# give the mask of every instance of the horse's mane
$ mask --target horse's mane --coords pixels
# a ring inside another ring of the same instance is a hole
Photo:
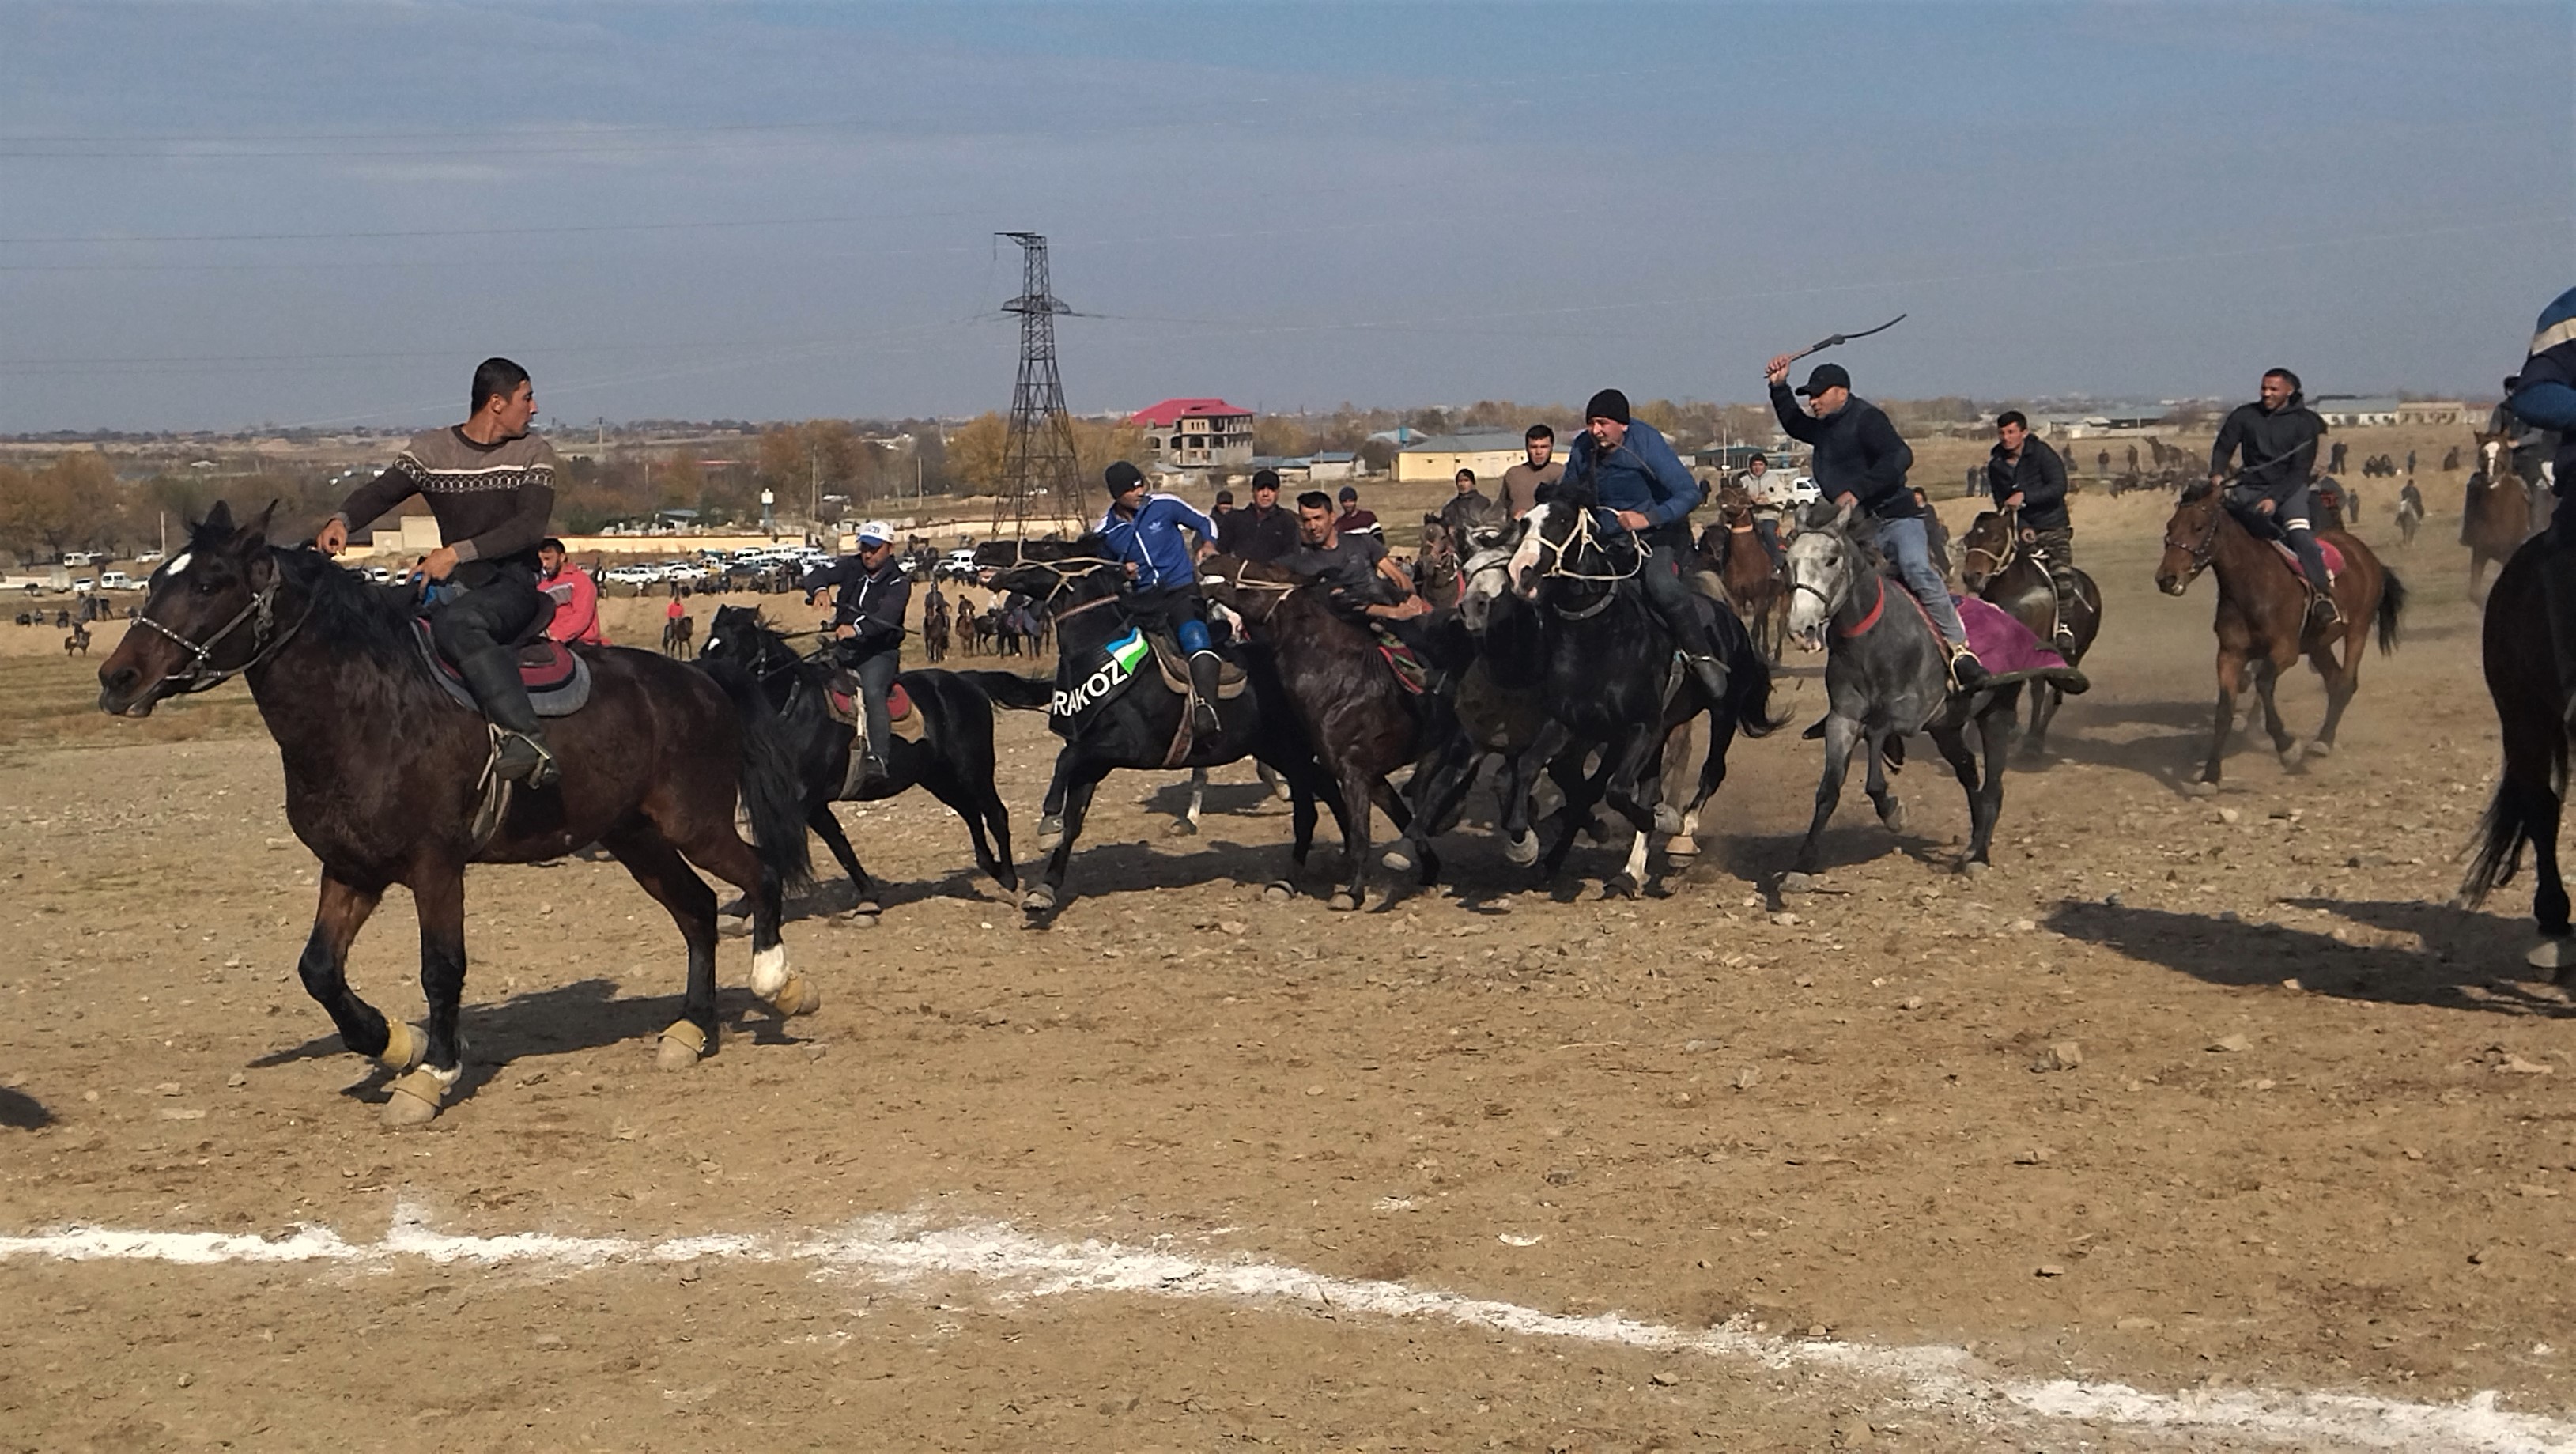
[[[2185,488],[2178,497],[2177,504],[2192,504],[2209,497],[2216,488],[2205,479],[2193,483]]]
[[[270,558],[283,580],[305,597],[301,629],[343,651],[364,657],[381,670],[387,689],[407,701],[446,703],[421,659],[413,638],[412,613],[399,590],[375,585],[317,551],[302,545],[291,547],[269,546]],[[230,539],[224,532],[200,527],[191,535],[191,552],[224,550]],[[280,627],[291,625],[296,618],[280,608]]]

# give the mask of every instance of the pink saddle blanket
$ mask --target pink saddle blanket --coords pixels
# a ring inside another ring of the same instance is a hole
[[[2329,576],[2339,576],[2345,568],[2345,558],[2334,542],[2318,537],[2317,542]],[[2294,551],[2285,541],[2268,542],[2280,558],[2294,574],[2304,579],[2304,572]]]
[[[1998,674],[2065,668],[2069,665],[2060,654],[2042,643],[2036,635],[2015,616],[1980,597],[1953,597],[1971,649],[1987,671]]]

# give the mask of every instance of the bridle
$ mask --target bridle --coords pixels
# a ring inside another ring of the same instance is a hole
[[[2017,511],[2007,513],[1999,512],[1998,516],[2006,543],[2000,553],[1981,545],[1964,545],[1962,552],[1962,574],[1966,575],[1966,557],[1980,555],[1989,559],[1992,565],[1986,574],[1989,578],[1998,577],[2021,555],[2020,530]]]
[[[2185,587],[2209,566],[2214,556],[2219,528],[2219,517],[2226,507],[2214,491],[2207,498],[2210,502],[2210,518],[2198,541],[2188,543],[2175,540],[2170,524],[2163,538],[2163,544],[2168,552],[2182,549],[2187,555],[2191,566],[2181,580]]]
[[[148,615],[136,615],[136,623],[160,634],[191,655],[184,672],[166,672],[153,686],[154,695],[163,695],[161,689],[176,681],[175,693],[185,695],[206,691],[265,662],[294,637],[312,613],[316,602],[309,596],[303,612],[284,631],[272,637],[275,598],[283,571],[273,573],[270,582],[256,591],[247,605],[202,642],[194,641]],[[212,663],[212,650],[247,623],[252,629],[252,653],[239,665],[218,670]]]
[[[1616,598],[1615,586],[1642,573],[1648,553],[1629,535],[1631,562],[1626,570],[1603,575],[1576,569],[1569,563],[1580,558],[1587,547],[1608,554],[1592,523],[1597,506],[1583,506],[1575,509],[1575,525],[1563,542],[1551,541],[1543,531],[1534,534],[1535,543],[1547,559],[1538,573],[1544,577],[1613,587],[1588,606],[1574,608],[1558,605],[1551,607],[1561,619],[1572,621],[1588,620],[1603,613]]]

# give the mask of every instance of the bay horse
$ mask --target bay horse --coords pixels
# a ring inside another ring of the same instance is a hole
[[[1454,611],[1463,592],[1464,581],[1459,543],[1445,522],[1437,514],[1426,514],[1423,518],[1416,557],[1410,566],[1414,591],[1437,611]]]
[[[142,615],[100,670],[99,708],[115,716],[146,717],[158,702],[243,676],[283,759],[288,823],[322,866],[314,927],[296,967],[307,991],[329,1014],[346,1047],[395,1073],[382,1114],[388,1126],[420,1125],[436,1117],[462,1076],[459,1012],[465,973],[465,865],[538,862],[600,842],[672,916],[687,947],[687,985],[679,1018],[661,1032],[660,1063],[677,1070],[716,1049],[716,898],[691,865],[733,883],[752,900],[752,988],[783,1014],[810,1013],[821,996],[789,968],[779,933],[782,889],[810,876],[795,774],[776,740],[743,724],[728,693],[754,690],[738,673],[729,682],[644,651],[575,647],[591,678],[587,705],[547,729],[562,779],[550,790],[513,789],[484,839],[475,830],[494,737],[482,718],[445,693],[420,654],[407,590],[377,588],[309,547],[275,548],[266,538],[273,507],[238,527],[220,502],[151,578]],[[390,884],[409,887],[420,927],[426,1030],[388,1019],[353,992],[345,977],[349,947]],[[748,812],[753,844],[735,833],[737,800]]]
[[[1742,487],[1729,483],[1715,496],[1720,518],[1702,534],[1697,551],[1721,582],[1729,603],[1750,629],[1755,645],[1769,663],[1778,664],[1785,640],[1788,593],[1783,562],[1775,560],[1759,539],[1754,500]]]
[[[2340,719],[2357,690],[2360,659],[2375,622],[2381,653],[2394,650],[2407,589],[2358,538],[2341,531],[2317,531],[2316,539],[2340,551],[2344,563],[2332,592],[2343,619],[2330,627],[2313,621],[2309,608],[2309,587],[2296,562],[2253,534],[2226,508],[2217,490],[2204,480],[2185,490],[2166,526],[2155,582],[2165,594],[2180,597],[2203,570],[2213,571],[2219,584],[2213,628],[2218,640],[2215,722],[2207,759],[2193,792],[2202,797],[2217,791],[2225,749],[2234,725],[2236,699],[2250,672],[2265,714],[2266,728],[2285,767],[2297,768],[2302,751],[2283,723],[2274,697],[2279,675],[2305,654],[2325,685],[2329,704],[2311,752],[2329,754]]]
[[[2526,483],[2515,469],[2509,434],[2478,432],[2475,437],[2479,462],[2466,487],[2460,542],[2470,550],[2468,592],[2470,600],[2482,600],[2481,581],[2489,561],[2501,566],[2547,521],[2536,518]]]
[[[1008,814],[996,787],[993,703],[978,679],[1008,673],[918,670],[901,673],[895,680],[923,720],[920,741],[894,740],[878,747],[885,774],[852,792],[848,781],[858,728],[835,717],[830,701],[835,671],[827,656],[802,654],[753,607],[724,606],[715,612],[699,661],[730,662],[758,682],[762,691],[742,703],[745,712],[773,719],[771,729],[797,767],[804,818],[850,878],[858,897],[854,913],[869,919],[881,912],[875,883],[860,864],[831,806],[838,801],[872,802],[923,787],[966,822],[976,865],[1007,891],[1016,891]]]
[[[1365,905],[1371,853],[1372,803],[1385,810],[1398,833],[1407,835],[1419,883],[1427,885],[1437,880],[1438,861],[1425,836],[1414,834],[1412,813],[1385,780],[1391,771],[1417,763],[1456,734],[1455,718],[1441,697],[1407,688],[1380,648],[1374,632],[1345,618],[1321,589],[1309,586],[1284,567],[1219,555],[1201,561],[1198,575],[1207,598],[1225,605],[1254,627],[1274,658],[1286,701],[1295,709],[1324,771],[1338,786],[1344,811],[1344,882],[1329,901],[1333,910],[1355,910]],[[1426,522],[1426,536],[1440,523]]]
[[[2528,965],[2553,971],[2562,985],[2576,976],[2576,929],[2570,929],[2570,899],[2562,880],[2557,851],[2570,750],[2566,684],[2559,675],[2555,632],[2576,627],[2552,619],[2543,575],[2547,546],[2535,541],[2517,550],[2498,574],[2482,621],[2483,674],[2499,721],[2505,763],[2497,789],[2479,825],[2476,846],[2460,895],[2474,909],[2518,871],[2524,846],[2532,848],[2535,871],[2533,918],[2542,942],[2526,954]]]
[[[1524,518],[1524,531],[1507,567],[1513,594],[1537,611],[1531,659],[1516,669],[1496,669],[1498,682],[1534,672],[1551,721],[1515,763],[1514,781],[1523,783],[1568,747],[1599,747],[1602,768],[1571,791],[1554,840],[1541,851],[1540,875],[1551,878],[1561,867],[1576,833],[1604,800],[1636,829],[1625,867],[1605,884],[1605,892],[1634,896],[1648,884],[1650,842],[1656,832],[1677,835],[1722,784],[1733,736],[1762,737],[1779,725],[1769,717],[1770,673],[1739,619],[1719,603],[1693,593],[1694,604],[1709,613],[1712,635],[1728,674],[1723,700],[1710,701],[1694,674],[1676,671],[1676,643],[1648,605],[1639,575],[1649,565],[1644,543],[1607,519],[1588,481],[1567,480]],[[1696,791],[1680,817],[1661,805],[1665,750],[1673,734],[1704,713],[1712,719],[1709,742]],[[1505,828],[1517,836],[1526,821],[1526,793],[1507,804]],[[1488,655],[1504,647],[1488,629]],[[1423,805],[1422,815],[1436,823],[1441,816]]]
[[[1902,584],[1888,579],[1875,546],[1858,538],[1852,507],[1813,506],[1788,546],[1792,596],[1788,628],[1800,641],[1825,649],[1828,714],[1823,724],[1825,755],[1809,829],[1794,860],[1794,872],[1812,873],[1821,860],[1821,835],[1836,810],[1854,747],[1865,749],[1865,790],[1886,829],[1905,832],[1906,812],[1885,781],[1888,766],[1902,763],[1902,737],[1928,733],[1967,795],[1971,834],[1958,869],[1972,873],[1990,862],[1990,844],[2000,813],[2006,742],[2016,721],[2022,680],[1965,693],[1953,692],[1945,645],[1928,617]],[[1964,734],[1974,724],[1979,751],[1971,751]]]
[[[1238,649],[1248,677],[1239,696],[1217,703],[1220,727],[1216,735],[1182,735],[1189,712],[1186,694],[1171,688],[1149,658],[1131,672],[1122,691],[1069,717],[1050,709],[1050,727],[1063,737],[1047,799],[1061,804],[1061,827],[1040,882],[1025,890],[1021,907],[1034,923],[1044,924],[1058,911],[1070,857],[1097,786],[1110,772],[1121,768],[1159,770],[1216,766],[1250,756],[1277,769],[1291,787],[1292,861],[1302,867],[1311,848],[1319,798],[1341,818],[1345,809],[1329,778],[1322,772],[1267,652],[1256,643]],[[988,541],[977,547],[977,562],[992,589],[1028,594],[1051,622],[1059,660],[1056,694],[1075,693],[1091,679],[1111,643],[1140,628],[1119,603],[1124,570],[1096,534],[1068,542],[1048,539]]]
[[[2051,577],[2022,537],[2018,506],[1979,513],[1963,538],[1960,559],[1961,581],[1966,590],[2009,612],[2073,666],[2079,667],[2099,632],[2102,600],[2094,580],[2082,569],[2070,567],[2075,591],[2061,609]],[[2030,683],[2030,719],[2024,751],[2035,757],[2044,753],[2046,732],[2063,702],[2064,692],[2053,680],[2039,678]]]

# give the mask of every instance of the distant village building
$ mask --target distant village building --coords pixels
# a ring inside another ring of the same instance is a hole
[[[1143,429],[1152,463],[1167,468],[1190,469],[1248,466],[1254,457],[1253,414],[1217,398],[1172,398],[1135,414],[1130,421]]]
[[[2400,422],[2400,402],[2392,398],[2368,399],[2329,400],[2312,407],[2329,428],[2392,426]]]
[[[1481,489],[1489,485],[1515,464],[1521,463],[1527,458],[1523,431],[1491,431],[1433,436],[1414,435],[1412,441],[1401,446],[1396,457],[1395,478],[1399,483],[1452,481],[1460,468],[1474,471]],[[1560,442],[1571,435],[1560,431]]]
[[[2396,411],[2398,424],[2410,426],[2462,425],[2471,423],[2473,418],[2469,404],[2458,400],[2420,400],[2399,402]]]

